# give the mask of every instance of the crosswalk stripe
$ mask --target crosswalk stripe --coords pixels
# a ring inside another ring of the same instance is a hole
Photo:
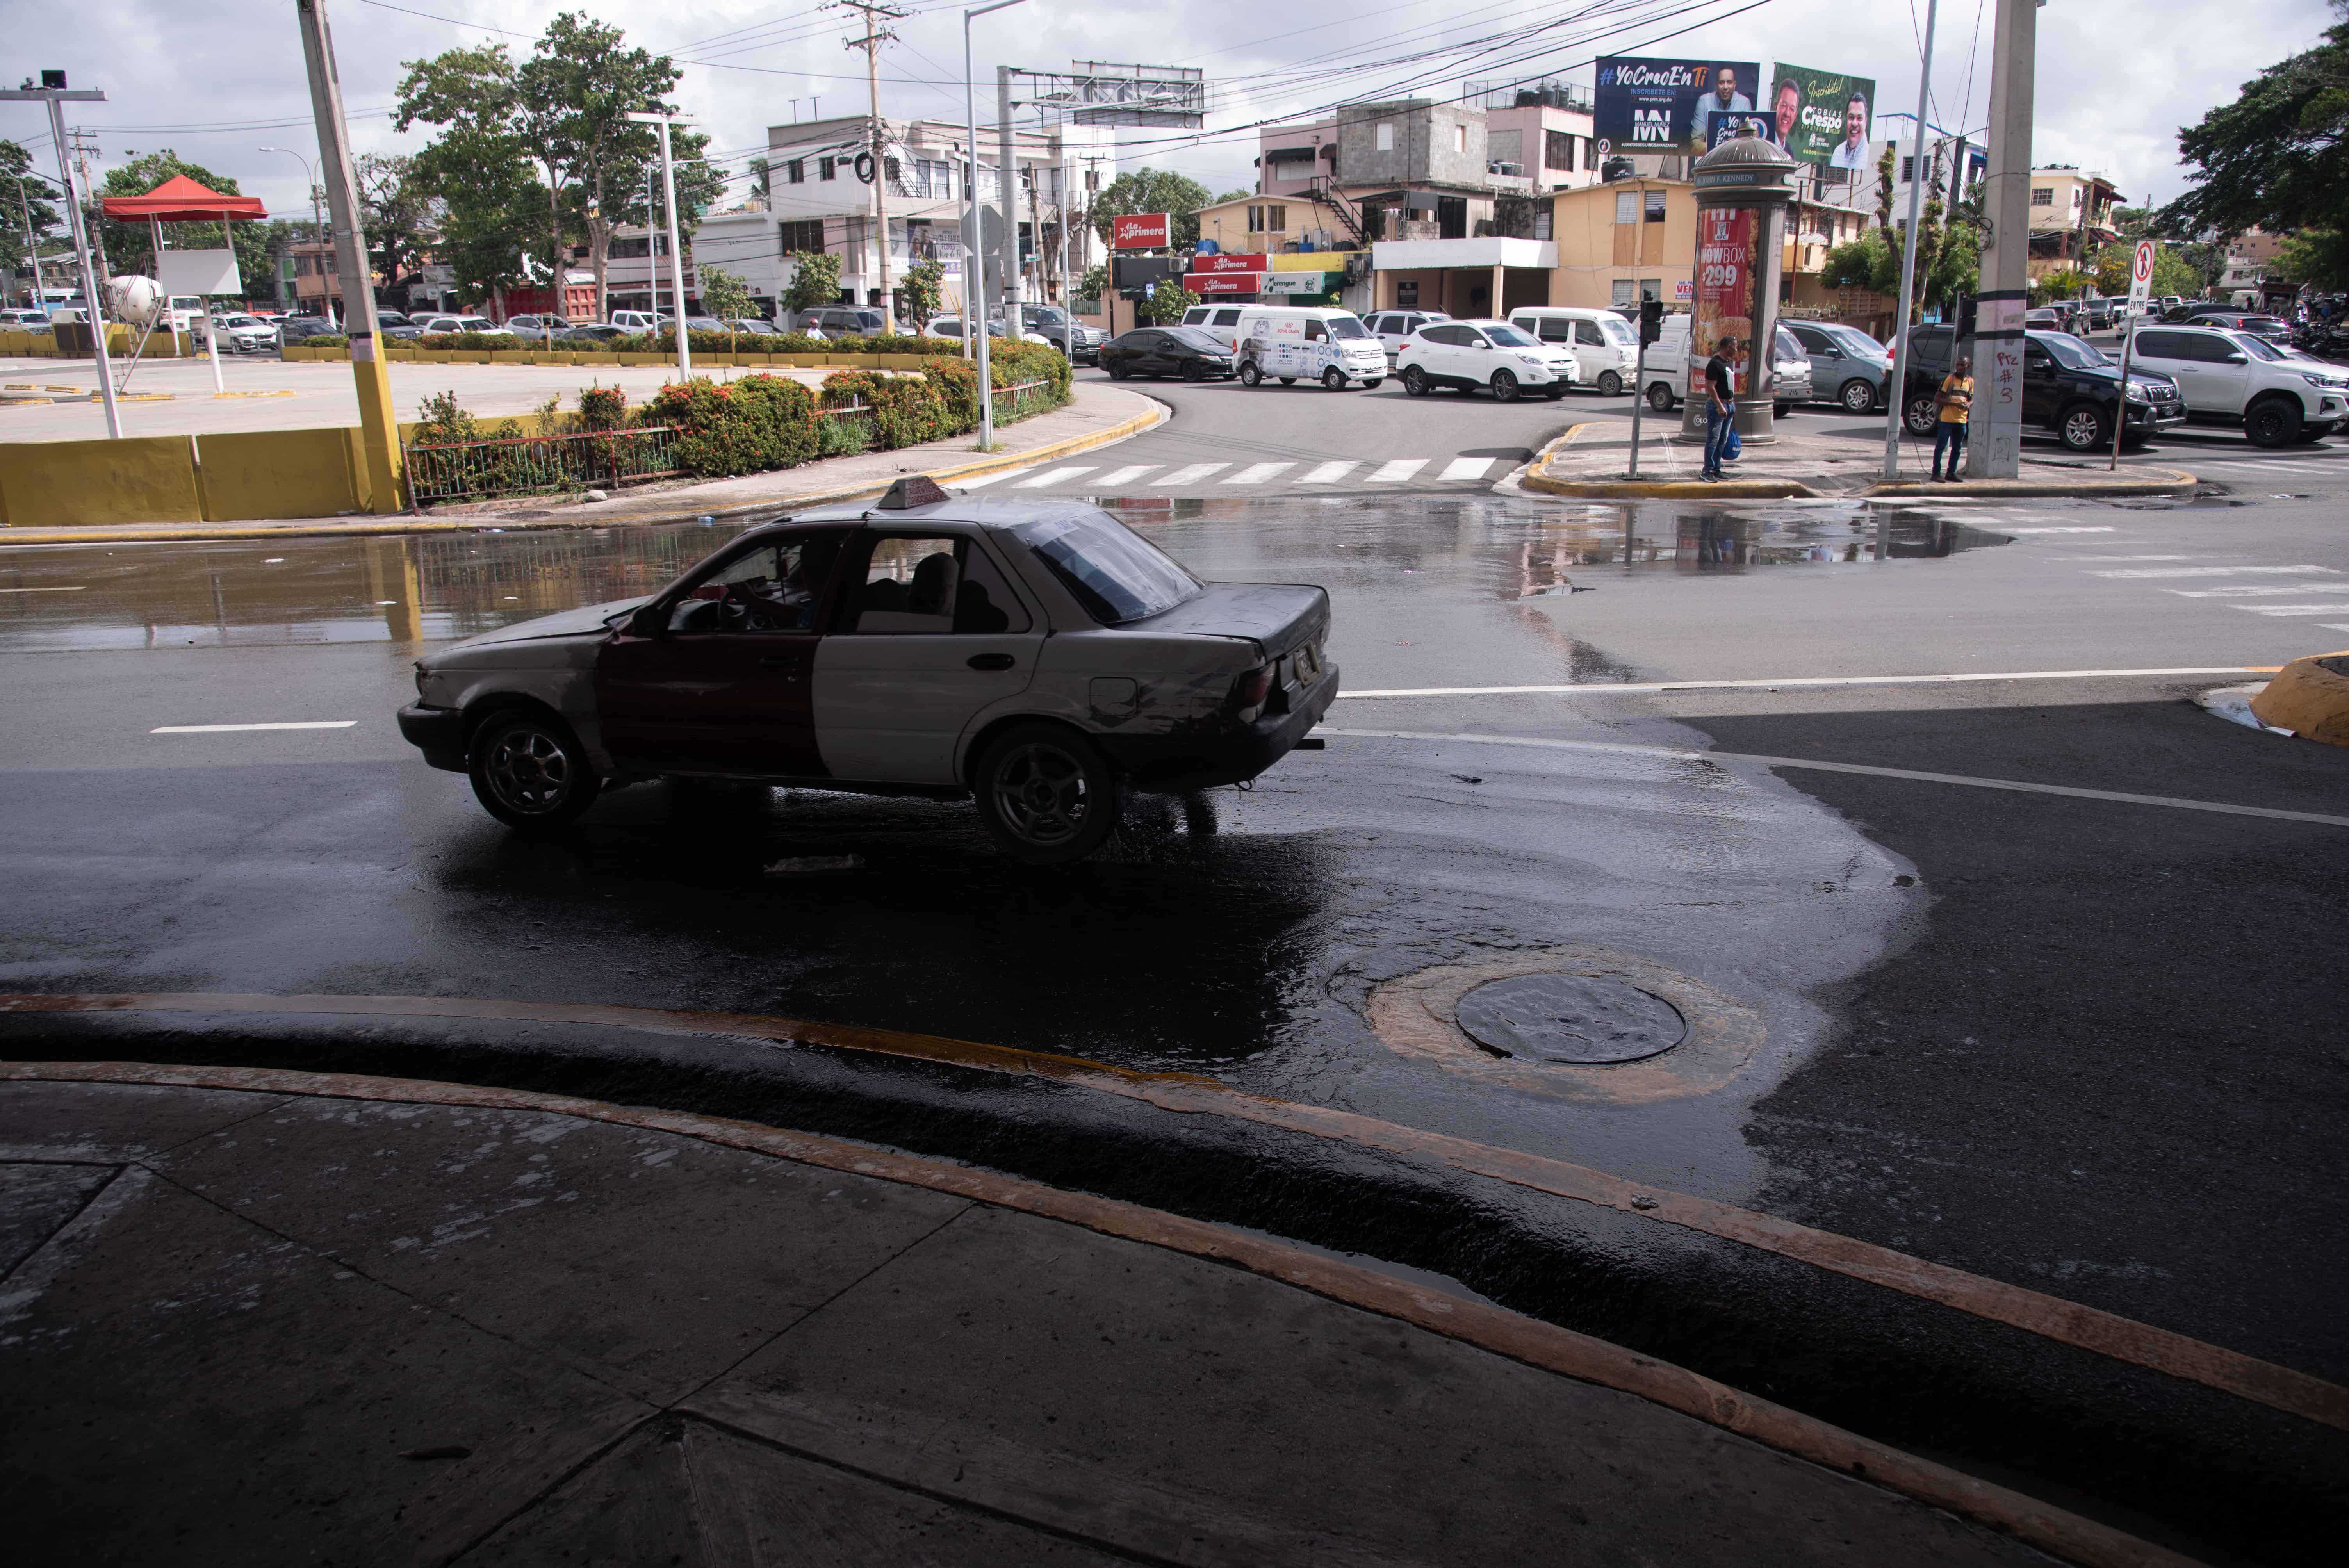
[[[2276,617],[2309,615],[2319,614],[2340,613],[2343,607],[2339,602],[2334,603],[2283,605],[2235,603],[2225,606],[2244,612]]]
[[[1151,488],[1170,489],[1200,482],[1208,477],[1231,466],[1226,462],[1194,464],[1176,469],[1153,483]]]
[[[1382,464],[1367,477],[1367,481],[1376,483],[1399,483],[1408,481],[1422,469],[1425,467],[1429,459],[1392,460]]]
[[[1491,458],[1478,458],[1462,457],[1454,459],[1445,467],[1438,477],[1445,481],[1461,481],[1475,480],[1483,478],[1495,459]]]
[[[1040,488],[1067,481],[1083,474],[1092,472],[1098,465],[1081,465],[1048,469],[1021,480],[1018,488]]]
[[[2335,574],[2336,569],[2319,565],[2301,564],[2297,565],[2260,565],[2217,567],[2119,569],[2095,572],[2088,574],[2107,579],[2172,579],[2244,575],[2280,575]]]
[[[1360,465],[1353,461],[1331,461],[1318,465],[1296,480],[1298,484],[1330,484],[1339,482]]]
[[[2316,593],[2349,593],[2349,584],[2295,583],[2290,584],[2260,586],[2245,585],[2230,585],[2204,589],[2167,589],[2162,591],[2179,596],[2197,598],[2271,597]]]
[[[950,481],[957,490],[975,490],[988,487],[1010,478],[1031,471],[1032,464],[1027,467],[1009,469],[998,472],[955,480]]]
[[[1219,482],[1227,485],[1249,485],[1265,483],[1288,469],[1297,466],[1294,462],[1261,462],[1244,468]]]
[[[1992,524],[1994,531],[2021,535],[2095,533],[2107,533],[2116,531],[2112,525],[2077,526],[2015,526],[2002,524]]]
[[[1113,469],[1103,475],[1096,483],[1101,486],[1113,487],[1130,484],[1144,474],[1152,471],[1158,465],[1133,465]]]

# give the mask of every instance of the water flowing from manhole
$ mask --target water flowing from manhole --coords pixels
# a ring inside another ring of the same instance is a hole
[[[1455,1022],[1483,1049],[1493,1056],[1578,1065],[1602,1065],[1642,1060],[1670,1050],[1687,1037],[1687,1021],[1671,1003],[1623,980],[1610,976],[1542,972],[1492,980],[1467,992],[1456,1005]]]

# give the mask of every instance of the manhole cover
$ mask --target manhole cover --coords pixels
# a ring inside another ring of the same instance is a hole
[[[1687,1022],[1671,1004],[1621,979],[1549,972],[1497,978],[1470,989],[1456,1005],[1456,1024],[1481,1047],[1494,1056],[1557,1063],[1599,1065],[1642,1060],[1671,1049],[1686,1038]]]

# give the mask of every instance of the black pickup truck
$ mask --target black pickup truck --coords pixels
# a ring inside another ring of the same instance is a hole
[[[2110,449],[2116,407],[2127,407],[2122,445],[2135,448],[2162,429],[2186,422],[2186,407],[2176,382],[2168,376],[2131,368],[2126,397],[2121,393],[2119,366],[2095,347],[2068,334],[2033,330],[2024,335],[2023,430],[2048,433],[2075,453]],[[1931,437],[1939,415],[1934,395],[1951,366],[1956,329],[1947,325],[1914,328],[1904,384],[1903,422],[1912,436]],[[1975,355],[1976,407],[1982,407],[1992,377]]]

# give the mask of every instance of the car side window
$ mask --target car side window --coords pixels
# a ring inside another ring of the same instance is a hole
[[[670,609],[669,630],[681,634],[808,632],[815,628],[823,593],[846,536],[843,531],[826,532],[759,543],[729,560],[687,592]]]
[[[1603,346],[1607,342],[1597,323],[1590,322],[1576,322],[1574,325],[1574,341],[1579,345]],[[1547,337],[1549,334],[1546,332],[1544,335]]]
[[[1216,310],[1212,319],[1212,325],[1218,326],[1230,326],[1237,324],[1241,313],[1237,307]]]
[[[1032,624],[1028,612],[984,547],[976,541],[965,541],[960,559],[963,570],[956,593],[953,631],[966,634],[1028,632]]]
[[[2181,340],[2184,335],[2172,332],[2139,332],[2136,339],[2135,356],[2145,358],[2181,359],[2189,356],[2183,350]]]
[[[860,634],[940,634],[960,631],[1025,631],[1029,624],[1026,613],[991,562],[966,539],[950,536],[883,535],[874,538],[846,629]]]
[[[2217,363],[2228,363],[2230,356],[2242,352],[2233,343],[2214,334],[2194,334],[2189,340],[2193,358],[2199,362]]]
[[[1328,336],[1326,325],[1321,320],[1315,319],[1306,322],[1304,335],[1306,341],[1325,341]]]

